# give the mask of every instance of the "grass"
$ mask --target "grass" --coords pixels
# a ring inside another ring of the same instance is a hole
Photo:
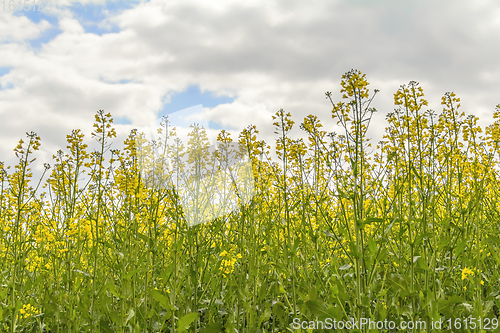
[[[56,153],[53,167],[46,165],[44,177],[32,187],[31,158],[42,140],[33,132],[14,149],[19,162],[12,170],[2,165],[0,196],[0,280],[0,325],[3,332],[291,332],[295,322],[305,322],[310,329],[297,328],[298,332],[312,331],[316,322],[328,320],[421,321],[427,326],[413,331],[431,331],[431,325],[441,318],[444,331],[497,331],[500,302],[500,263],[498,161],[500,133],[500,104],[494,114],[495,123],[486,128],[484,135],[474,116],[465,116],[454,93],[446,93],[442,99],[443,111],[439,116],[427,109],[422,88],[412,81],[395,92],[396,111],[387,115],[386,134],[375,150],[366,135],[374,111],[366,77],[354,69],[342,76],[342,102],[334,103],[331,92],[326,94],[332,103],[332,116],[345,131],[341,134],[325,132],[318,117],[309,114],[300,126],[305,139],[293,140],[288,136],[295,122],[281,109],[273,117],[277,138],[274,148],[278,161],[270,160],[270,145],[258,140],[255,126],[246,127],[235,142],[225,130],[220,133],[218,154],[211,153],[204,129],[195,127],[185,148],[166,121],[157,143],[147,142],[142,134],[132,130],[122,149],[111,151],[111,158],[106,159],[109,143],[115,136],[111,115],[98,111],[92,135],[100,144],[100,150],[88,153],[83,134],[77,129],[67,136],[67,150]],[[232,198],[224,184],[232,183],[213,171],[226,164],[229,149],[251,162],[250,178],[240,168]],[[237,202],[237,209],[229,210],[212,200],[216,196]],[[162,185],[174,175],[186,184],[183,188]],[[157,156],[171,160],[175,173],[167,172]],[[358,331],[371,331],[367,325]]]

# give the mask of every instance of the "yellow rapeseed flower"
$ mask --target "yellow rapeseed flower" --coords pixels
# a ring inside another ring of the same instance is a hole
[[[467,279],[470,274],[472,276],[476,273],[470,269],[466,267],[462,270],[462,280],[463,280]]]
[[[30,304],[24,304],[22,308],[19,310],[23,318],[27,318],[31,316],[36,315],[40,313],[40,311],[38,310]]]

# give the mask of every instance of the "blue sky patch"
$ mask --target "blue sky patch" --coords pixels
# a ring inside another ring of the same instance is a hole
[[[9,73],[11,69],[10,67],[0,67],[0,77],[1,77]],[[14,88],[13,87],[12,83],[7,83],[5,86],[0,83],[0,90],[10,89]]]
[[[14,11],[14,15],[18,17],[23,16],[27,17],[29,19],[33,22],[38,24],[41,20],[45,20],[47,21],[52,25],[57,26],[58,24],[58,17],[53,13],[47,10],[43,11],[38,11],[38,5],[36,8],[37,10],[33,10],[33,5],[32,7],[31,5],[30,10],[22,10],[16,9],[18,10]],[[28,9],[28,6],[26,4],[25,9]]]
[[[206,129],[208,125],[206,121],[205,116],[202,105],[199,104],[174,112],[168,114],[170,126],[175,127],[179,127],[188,128],[194,124],[198,124]],[[156,126],[159,126],[159,121],[161,121],[160,117],[156,122]]]
[[[41,33],[39,37],[35,39],[29,40],[31,47],[35,49],[39,49],[42,45],[42,44],[46,44],[62,33],[62,30],[57,27],[50,27],[52,28],[47,29]]]
[[[10,67],[0,67],[0,77],[1,77],[9,73],[11,69]]]
[[[231,126],[222,126],[221,124],[211,120],[207,122],[209,123],[208,124],[210,129],[219,130],[234,130],[235,128]]]
[[[110,81],[106,80],[101,77],[98,79],[102,82],[109,84],[126,84],[134,82],[133,80],[127,79],[122,79],[118,81]]]
[[[131,125],[132,123],[130,119],[124,116],[125,117],[115,117],[113,118],[113,122],[116,124]]]
[[[160,117],[164,115],[168,114],[191,107],[200,104],[204,107],[211,108],[221,104],[231,103],[236,99],[231,97],[223,96],[219,97],[215,96],[212,92],[205,92],[201,93],[198,85],[191,85],[184,91],[176,94],[171,97],[170,103],[166,103],[163,108],[159,113]]]
[[[12,83],[7,83],[5,86],[1,84],[0,85],[0,91],[2,90],[13,89],[14,87]]]
[[[33,10],[33,6],[31,6],[29,11],[23,10],[16,10],[14,13],[15,16],[25,16],[33,22],[38,24],[41,20],[45,20],[50,23],[51,27],[42,32],[38,37],[29,41],[30,46],[35,49],[39,49],[42,44],[46,44],[52,40],[58,35],[62,33],[62,31],[59,27],[59,21],[57,17],[49,11],[38,11],[38,6],[36,11]],[[28,9],[27,5],[25,8]]]
[[[206,91],[202,93],[198,85],[191,85],[184,91],[176,94],[171,97],[170,103],[166,103],[158,115],[159,117],[179,111],[200,104],[204,107],[211,108],[221,104],[232,103],[235,99],[235,97],[229,97],[225,96],[217,97],[211,92]],[[214,120],[209,120],[208,122],[209,128],[219,130],[225,129],[228,130],[232,128],[224,128]]]
[[[90,3],[83,5],[79,2],[75,3],[68,7],[75,15],[75,17],[82,25],[86,33],[92,33],[100,36],[107,33],[118,33],[120,30],[118,26],[112,25],[107,21],[110,16],[114,16],[125,10],[132,8],[137,5],[140,1],[136,0],[124,0],[122,1],[108,1],[103,4]]]

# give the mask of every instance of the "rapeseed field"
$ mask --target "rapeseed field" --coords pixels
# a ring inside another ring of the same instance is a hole
[[[292,140],[289,135],[295,124],[284,110],[277,111],[272,120],[276,130],[276,142],[268,143],[257,139],[258,129],[251,124],[234,139],[226,130],[219,133],[217,149],[211,149],[204,128],[193,126],[189,142],[180,142],[165,117],[155,142],[148,141],[142,132],[132,131],[120,149],[107,151],[116,134],[111,114],[99,110],[91,135],[100,145],[100,151],[89,152],[80,129],[67,135],[67,148],[56,153],[52,165],[46,164],[43,179],[32,179],[33,153],[39,149],[42,139],[32,132],[14,149],[18,165],[0,167],[0,331],[5,332],[296,332],[328,331],[316,324],[331,319],[347,321],[421,321],[427,325],[412,331],[430,332],[436,320],[456,332],[496,331],[500,305],[500,181],[498,165],[500,149],[500,104],[494,112],[495,122],[483,130],[477,125],[478,117],[465,114],[455,93],[444,93],[440,115],[429,109],[422,88],[413,80],[394,93],[395,111],[388,114],[385,138],[374,147],[366,134],[375,111],[371,104],[378,91],[370,92],[365,75],[354,69],[342,76],[341,102],[334,102],[334,93],[325,93],[332,105],[331,115],[343,129],[342,133],[327,132],[316,115],[308,115],[299,126],[304,132],[304,139]],[[214,172],[229,168],[227,157],[230,151],[248,166],[225,173]],[[356,331],[397,331],[393,329],[375,329],[365,325]]]

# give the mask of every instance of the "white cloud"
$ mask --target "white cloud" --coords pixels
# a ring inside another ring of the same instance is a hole
[[[38,23],[6,13],[0,17],[0,67],[12,67],[12,71],[0,78],[1,85],[12,84],[13,89],[0,90],[0,135],[2,160],[12,161],[14,143],[30,130],[38,131],[51,155],[56,147],[65,148],[65,135],[78,126],[89,136],[94,114],[99,109],[131,120],[134,126],[144,126],[153,120],[173,91],[181,91],[193,83],[216,93],[236,97],[233,103],[207,109],[207,118],[240,130],[251,123],[256,125],[269,145],[274,143],[271,115],[280,108],[291,112],[297,127],[307,114],[317,114],[328,132],[335,129],[330,106],[323,93],[331,90],[335,100],[340,100],[340,76],[354,67],[367,74],[371,89],[381,89],[373,104],[380,112],[373,117],[371,134],[381,139],[385,125],[385,114],[393,110],[393,95],[400,85],[415,79],[421,83],[431,108],[441,112],[440,97],[447,91],[454,91],[462,98],[464,110],[481,116],[481,125],[490,124],[500,89],[500,67],[497,60],[500,42],[498,33],[500,6],[496,1],[398,1],[348,0],[303,2],[299,1],[162,1],[150,0],[108,18],[102,25],[116,24],[121,31],[100,36],[86,33],[77,16],[68,9],[54,9],[62,33],[37,52],[26,46],[26,41],[40,35],[50,24],[43,20]],[[125,135],[131,126],[119,125],[120,133]],[[124,84],[116,84],[122,80],[129,80]]]
[[[44,31],[50,27],[50,23],[45,20],[41,20],[39,23],[35,23],[23,16],[18,17],[7,11],[3,11],[0,17],[0,43],[13,42],[18,42],[23,41],[27,39],[31,39],[35,38],[39,35]]]

